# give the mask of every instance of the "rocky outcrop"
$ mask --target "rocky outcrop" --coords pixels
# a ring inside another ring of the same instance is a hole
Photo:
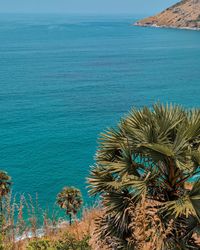
[[[135,25],[143,26],[147,26],[168,27],[181,28],[196,29],[200,29],[200,0],[182,0],[176,4],[171,7],[168,8],[162,12],[154,16],[146,18],[135,23]]]

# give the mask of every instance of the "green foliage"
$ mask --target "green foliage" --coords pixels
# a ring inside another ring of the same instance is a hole
[[[49,240],[41,240],[43,239],[39,240],[31,241],[27,247],[27,250],[54,250],[54,248],[52,248]]]
[[[72,235],[67,234],[61,239],[56,241],[52,241],[45,239],[43,239],[31,241],[27,247],[27,250],[91,250],[91,248],[89,245],[89,237],[85,237],[84,239],[80,240],[74,239],[76,238]]]
[[[85,238],[81,240],[77,240],[71,235],[66,235],[63,239],[55,243],[55,249],[58,250],[89,250],[92,248],[89,245],[89,237],[85,237]]]
[[[10,191],[11,181],[11,177],[7,175],[7,173],[3,171],[0,171],[0,196],[1,198],[8,194]]]
[[[2,234],[0,234],[0,250],[4,250],[3,242],[2,238]]]
[[[92,168],[90,176],[88,180],[90,185],[90,191],[91,195],[101,194],[102,202],[106,209],[106,213],[104,217],[98,221],[99,227],[99,236],[102,240],[107,236],[113,237],[122,245],[122,249],[128,249],[130,242],[134,242],[132,248],[136,245],[137,237],[133,237],[134,226],[130,227],[132,219],[132,211],[143,204],[142,199],[145,199],[148,208],[149,204],[156,204],[154,208],[154,215],[158,216],[163,228],[166,229],[172,220],[174,221],[170,236],[163,238],[163,243],[160,249],[179,249],[178,244],[187,246],[188,248],[199,249],[193,239],[193,233],[199,230],[200,212],[200,181],[195,181],[192,191],[186,188],[185,183],[195,177],[200,173],[200,109],[186,110],[179,106],[155,104],[152,109],[145,107],[139,110],[133,109],[126,117],[121,120],[116,128],[109,129],[101,135],[99,142],[99,147],[96,156],[96,165]],[[197,222],[189,235],[187,231],[189,218]]]
[[[4,221],[4,214],[3,207],[4,197],[9,194],[11,186],[11,177],[7,175],[7,173],[3,171],[0,171],[0,233],[3,233]]]
[[[66,211],[66,213],[69,217],[70,221],[70,225],[72,222],[72,216],[76,216],[77,212],[79,211],[81,207],[83,202],[82,197],[80,190],[73,187],[64,187],[62,191],[57,195],[57,201],[56,201],[59,206]]]

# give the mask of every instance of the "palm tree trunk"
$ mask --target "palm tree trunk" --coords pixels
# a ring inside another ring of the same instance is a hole
[[[1,216],[3,213],[3,209],[2,198],[0,198],[0,210]]]
[[[1,235],[3,231],[3,209],[2,198],[0,198],[0,231]]]
[[[72,216],[73,215],[69,214],[69,219],[70,227],[72,224]]]

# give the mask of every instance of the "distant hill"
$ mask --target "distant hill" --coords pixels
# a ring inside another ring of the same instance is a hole
[[[200,0],[183,0],[168,8],[162,12],[154,16],[149,17],[139,21],[135,23],[135,25],[144,26],[149,26],[168,27],[181,28],[196,29],[200,29]]]

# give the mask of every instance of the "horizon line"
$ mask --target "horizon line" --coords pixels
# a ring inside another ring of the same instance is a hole
[[[48,14],[53,14],[70,15],[95,15],[99,16],[104,15],[131,15],[136,16],[143,15],[147,16],[154,15],[151,13],[139,13],[123,12],[101,12],[103,13],[95,12],[64,12],[60,11],[52,12],[17,12],[19,11],[1,12],[0,10],[0,15],[3,14],[37,14],[41,15]]]

